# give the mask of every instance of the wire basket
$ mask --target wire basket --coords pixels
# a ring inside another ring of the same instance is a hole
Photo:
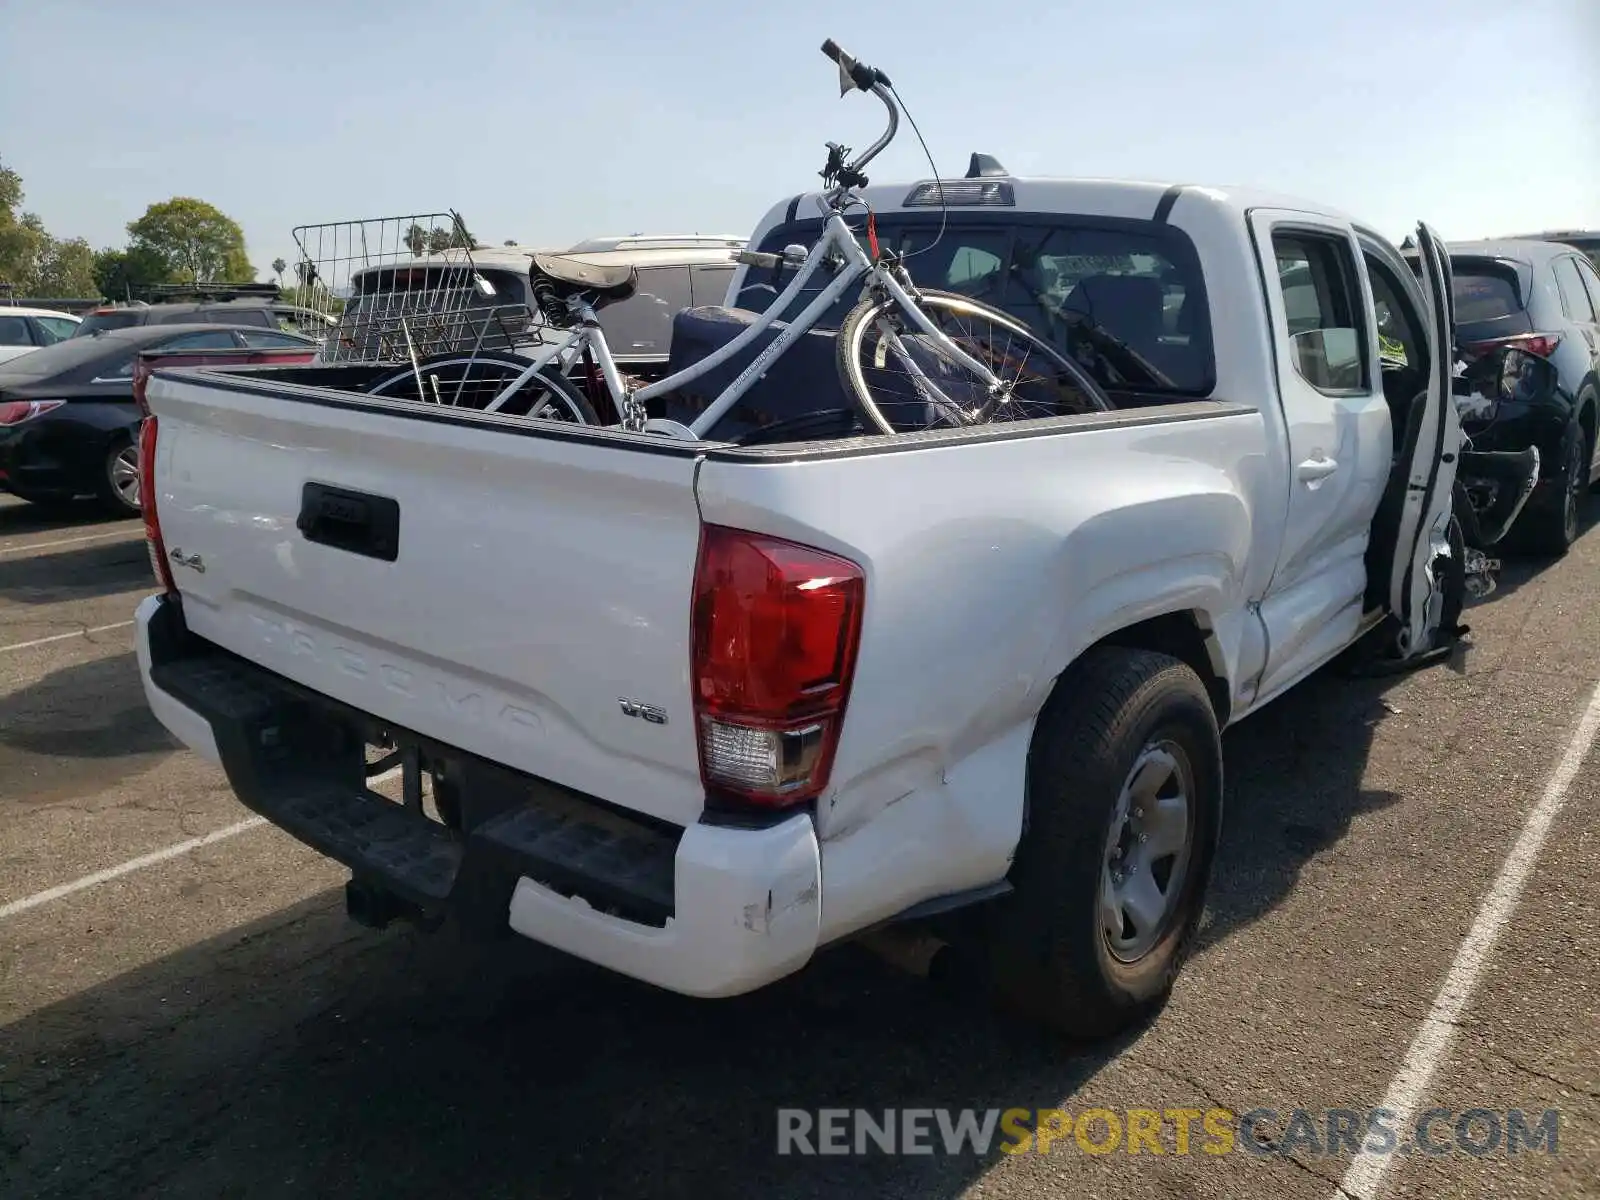
[[[294,268],[296,283],[284,299],[328,318],[331,327],[318,357],[323,362],[413,362],[430,355],[512,349],[540,339],[536,330],[543,320],[525,303],[505,300],[478,271],[472,257],[474,242],[458,212],[403,215],[297,227],[292,231],[300,256]]]

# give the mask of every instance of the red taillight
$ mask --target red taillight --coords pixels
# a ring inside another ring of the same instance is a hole
[[[140,499],[148,552],[155,577],[169,595],[178,591],[167,559],[157,511],[155,484],[155,468],[158,425],[156,416],[149,415],[141,422],[139,434],[139,477]]]
[[[1551,357],[1560,342],[1562,334],[1557,333],[1528,333],[1463,344],[1461,348],[1463,354],[1470,358],[1481,357],[1500,349],[1509,348],[1519,349],[1543,358]]]
[[[862,568],[842,557],[789,541],[720,526],[705,526],[694,581],[692,669],[702,778],[708,790],[766,806],[787,806],[814,797],[826,787],[852,678],[864,607],[865,580]]]
[[[13,426],[63,406],[67,402],[63,400],[36,400],[32,401],[12,401],[0,403],[0,426]]]

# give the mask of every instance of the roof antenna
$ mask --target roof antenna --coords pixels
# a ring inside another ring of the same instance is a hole
[[[990,155],[974,152],[971,156],[968,169],[964,177],[968,179],[972,179],[1007,176],[1008,172],[997,159]]]

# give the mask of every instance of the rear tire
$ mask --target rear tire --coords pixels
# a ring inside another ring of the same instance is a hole
[[[368,387],[368,394],[418,400],[417,373],[438,381],[439,401],[446,407],[484,409],[504,387],[519,377],[530,364],[530,359],[505,351],[482,351],[477,354],[447,353],[421,359],[415,370],[408,366],[381,378]],[[511,415],[529,416],[595,426],[601,423],[593,407],[568,378],[549,365],[523,384],[498,411]],[[429,393],[419,398],[428,403],[436,403],[429,383]]]
[[[96,492],[99,504],[108,513],[124,517],[141,515],[138,454],[138,443],[129,437],[121,437],[112,443],[106,454]]]
[[[1083,368],[1007,313],[959,294],[925,288],[917,297],[922,314],[954,341],[966,341],[962,348],[1002,379],[1013,364],[1017,365],[1005,401],[980,416],[950,411],[927,400],[925,378],[920,386],[908,368],[904,388],[898,395],[888,391],[889,357],[904,362],[882,334],[880,322],[893,327],[908,326],[902,306],[892,299],[865,299],[845,316],[836,341],[839,377],[872,428],[884,434],[934,428],[950,428],[1112,409],[1112,403],[1099,383]],[[981,381],[961,364],[941,357],[936,389],[956,407],[984,399]],[[913,326],[896,330],[909,338],[923,336]],[[980,323],[992,328],[992,337],[977,332]],[[927,364],[917,363],[918,369],[926,373]]]
[[[1015,893],[993,907],[987,938],[988,973],[1002,1004],[1071,1037],[1096,1038],[1116,1033],[1152,1015],[1164,1003],[1199,924],[1220,828],[1223,765],[1218,724],[1205,686],[1193,669],[1175,658],[1144,650],[1105,646],[1092,650],[1062,676],[1038,721],[1028,761],[1028,816],[1009,878]],[[1181,847],[1168,860],[1140,858],[1179,840],[1162,812],[1176,812],[1175,798],[1183,798],[1188,814]],[[1142,870],[1161,902],[1153,906],[1150,889],[1133,890],[1134,870],[1121,874],[1118,867]],[[1139,922],[1131,914],[1157,910],[1160,916]]]
[[[1588,466],[1591,456],[1588,438],[1581,425],[1574,419],[1563,441],[1561,467],[1551,479],[1549,493],[1537,508],[1530,505],[1518,522],[1517,539],[1522,549],[1534,554],[1559,558],[1566,554],[1582,527],[1583,512],[1589,495]]]

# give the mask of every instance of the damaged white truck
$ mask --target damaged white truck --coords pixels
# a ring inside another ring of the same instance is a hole
[[[711,998],[751,991],[801,969],[823,948],[894,920],[933,922],[1004,997],[1074,1035],[1104,1035],[1139,1019],[1166,995],[1200,917],[1223,812],[1220,733],[1359,642],[1394,662],[1427,660],[1457,637],[1465,554],[1451,505],[1462,442],[1451,397],[1450,291],[1437,238],[1423,226],[1421,286],[1388,242],[1337,213],[1301,202],[1194,186],[1024,179],[984,172],[940,186],[948,212],[929,206],[929,184],[866,188],[880,246],[898,237],[947,249],[908,260],[919,287],[1021,289],[1030,326],[1056,334],[1106,389],[1109,411],[900,434],[852,429],[784,441],[765,417],[691,440],[363,395],[376,367],[158,368],[148,384],[141,467],[148,537],[162,590],[137,609],[138,658],[150,707],[181,741],[222,767],[244,805],[351,870],[348,905],[358,919],[508,930],[666,989]],[[815,196],[780,204],[756,232],[759,254],[735,291],[781,282],[785,245],[806,242]],[[1379,310],[1405,365],[1385,370]],[[368,785],[399,765],[403,802]],[[849,403],[837,381],[819,409]]]

